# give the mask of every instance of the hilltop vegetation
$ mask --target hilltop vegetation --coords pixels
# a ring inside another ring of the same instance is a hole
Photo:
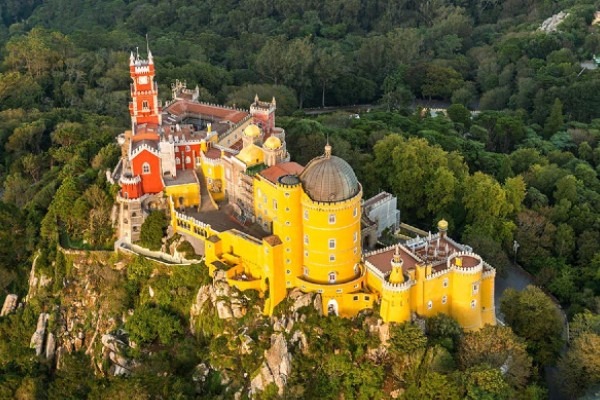
[[[290,380],[296,390],[312,378],[314,369],[326,371],[329,378],[305,389],[377,398],[390,381],[413,399],[447,386],[451,396],[481,398],[482,389],[492,398],[504,398],[514,392],[531,399],[542,395],[535,383],[541,368],[558,360],[570,394],[578,395],[599,382],[597,349],[600,332],[597,321],[600,308],[600,147],[600,70],[583,70],[579,63],[600,52],[600,34],[592,22],[600,4],[595,1],[499,1],[457,0],[399,1],[279,0],[211,1],[129,1],[7,0],[0,7],[0,227],[0,300],[8,293],[27,294],[29,270],[35,255],[38,268],[54,278],[52,296],[38,296],[16,315],[0,320],[0,352],[9,363],[0,364],[2,396],[39,387],[49,394],[66,382],[92,380],[88,361],[78,355],[66,358],[65,371],[55,374],[51,367],[37,362],[26,347],[39,312],[61,302],[61,282],[71,274],[55,245],[85,249],[105,249],[113,243],[110,212],[116,188],[107,183],[104,171],[114,165],[120,154],[113,138],[128,127],[128,54],[139,46],[143,54],[146,34],[156,59],[160,95],[166,100],[175,79],[186,80],[189,88],[199,84],[202,100],[246,106],[257,92],[263,98],[277,97],[278,123],[286,129],[289,150],[296,162],[304,163],[320,153],[329,135],[335,154],[351,162],[368,196],[385,189],[397,196],[404,220],[429,231],[441,217],[448,219],[452,235],[471,245],[500,271],[514,259],[535,276],[536,282],[557,297],[572,319],[571,351],[558,358],[559,342],[545,347],[537,334],[520,326],[518,318],[508,321],[522,340],[504,333],[524,364],[520,377],[500,376],[494,359],[464,362],[463,346],[452,328],[426,338],[408,328],[398,328],[398,341],[415,336],[415,347],[406,352],[394,341],[392,358],[358,369],[369,343],[358,321],[319,321],[330,334],[312,342],[314,353],[336,348],[337,352],[318,359],[300,355]],[[190,377],[188,367],[204,357],[173,361],[173,377],[146,388],[141,378],[162,371],[164,358],[198,347],[215,356],[221,349],[189,334],[182,299],[190,294],[177,293],[167,307],[147,307],[132,287],[149,278],[132,266],[122,306],[136,310],[127,327],[147,349],[157,345],[162,350],[145,362],[149,371],[127,381],[111,380],[73,390],[96,399],[126,389],[150,396],[177,390]],[[351,120],[345,112],[308,118],[297,107],[375,103],[381,108]],[[448,116],[416,112],[408,107],[414,99],[449,104]],[[570,13],[554,33],[537,30],[543,20],[562,9]],[[208,397],[223,389],[211,380],[205,389]],[[514,239],[520,246],[516,256],[512,248]],[[436,364],[440,356],[452,366]],[[471,119],[470,108],[482,111]],[[337,335],[349,340],[336,344]],[[173,347],[173,337],[184,339]]]

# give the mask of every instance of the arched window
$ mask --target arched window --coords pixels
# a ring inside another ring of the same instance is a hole
[[[179,157],[177,157],[176,160],[176,164],[179,165],[181,164],[181,161]]]
[[[190,150],[190,146],[186,145],[185,148],[185,152],[189,152]]]
[[[477,304],[476,300],[472,300],[470,306],[471,304],[471,308],[474,309],[476,306],[476,302]]]
[[[142,166],[142,173],[145,174],[150,174],[151,170],[150,168],[150,164],[146,162]]]
[[[188,156],[186,156],[185,160],[186,164],[192,163],[191,162],[191,158]]]
[[[331,272],[328,274],[329,278],[329,283],[335,283],[336,281],[336,274],[335,272]]]

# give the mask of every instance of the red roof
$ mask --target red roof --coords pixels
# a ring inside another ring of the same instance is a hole
[[[217,120],[226,120],[235,124],[241,121],[250,114],[246,112],[215,105],[210,105],[192,102],[185,100],[179,100],[168,106],[165,110],[174,115],[179,115],[188,112],[196,114],[200,114],[213,117]]]
[[[274,165],[261,171],[259,174],[271,182],[276,183],[279,178],[286,175],[299,175],[303,171],[304,167],[299,164],[295,162],[287,162]]]
[[[366,261],[370,262],[374,266],[378,269],[384,274],[392,270],[391,261],[395,252],[395,247],[387,251],[371,255],[366,257]],[[402,248],[400,248],[400,252],[403,263],[403,269],[405,272],[410,269],[414,269],[417,263],[417,259],[414,258],[413,255],[406,251]]]

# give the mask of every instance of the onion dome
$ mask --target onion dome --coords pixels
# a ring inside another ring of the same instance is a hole
[[[347,162],[336,156],[331,156],[331,147],[328,143],[325,147],[325,154],[310,161],[299,177],[303,185],[304,190],[309,197],[314,201],[325,202],[336,202],[349,199],[357,195],[360,190],[360,185],[352,168]]]
[[[263,147],[269,150],[275,150],[279,149],[282,145],[282,143],[280,139],[274,136],[269,136],[271,137],[267,138],[263,145]]]
[[[437,226],[439,231],[447,231],[448,229],[448,222],[444,219],[443,219],[439,221]]]
[[[252,145],[246,147],[242,149],[236,157],[243,162],[248,166],[252,166],[263,162],[264,156],[262,149],[256,145],[252,144]]]
[[[260,136],[261,134],[260,128],[257,125],[253,124],[249,124],[244,130],[244,135],[248,137],[255,138]]]

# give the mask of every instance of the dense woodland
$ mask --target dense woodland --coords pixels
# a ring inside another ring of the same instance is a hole
[[[567,394],[577,397],[600,381],[600,70],[581,69],[580,62],[600,53],[600,25],[592,25],[599,1],[497,0],[326,0],[158,1],[4,0],[0,6],[0,227],[0,299],[10,292],[25,296],[32,258],[55,279],[55,294],[30,303],[14,317],[0,319],[0,396],[57,396],[57,387],[86,381],[73,398],[100,398],[126,390],[180,393],[183,399],[194,395],[185,384],[190,360],[173,361],[171,376],[147,386],[145,379],[163,367],[173,340],[150,335],[146,345],[162,347],[163,359],[156,357],[138,377],[129,380],[107,379],[93,383],[84,355],[73,354],[62,372],[36,362],[26,344],[35,327],[35,312],[60,302],[60,280],[69,274],[55,246],[90,249],[110,248],[114,239],[109,216],[116,188],[107,183],[104,171],[114,165],[120,154],[114,138],[128,126],[129,52],[145,53],[147,37],[156,60],[160,97],[167,100],[175,78],[200,87],[202,100],[245,107],[255,95],[278,100],[278,124],[286,129],[289,150],[294,160],[302,164],[321,153],[328,135],[335,154],[351,162],[368,197],[384,189],[397,196],[403,220],[429,231],[442,216],[450,222],[451,235],[471,245],[502,273],[514,259],[534,276],[538,285],[558,299],[571,321],[571,336],[565,352],[547,298],[539,291],[507,294],[503,307],[510,329],[467,336],[446,320],[437,334],[423,337],[409,326],[399,326],[391,358],[377,365],[364,364],[362,335],[348,337],[348,331],[361,329],[358,321],[337,320],[320,322],[328,333],[316,342],[321,349],[342,348],[340,357],[297,359],[292,388],[312,379],[312,371],[319,369],[331,372],[331,378],[308,388],[316,393],[344,394],[345,398],[379,398],[390,379],[402,384],[407,398],[515,398],[544,398],[543,367],[557,364],[564,377]],[[501,344],[518,353],[520,376],[498,375],[498,364],[482,350],[467,361],[464,341],[476,340],[485,350],[494,335],[508,335]],[[371,103],[372,110],[356,119],[343,112],[307,117],[301,108]],[[217,352],[216,343],[173,328],[174,337],[185,338],[180,346],[198,346],[197,354]],[[433,116],[412,107],[416,101],[448,104],[448,115]],[[560,11],[571,13],[553,33],[537,30],[544,19]],[[134,291],[124,303],[149,319],[156,317]],[[201,394],[207,398],[220,394],[217,383]],[[442,347],[449,366],[435,363]],[[303,394],[290,392],[288,398],[302,398]],[[521,245],[514,255],[514,239]]]

